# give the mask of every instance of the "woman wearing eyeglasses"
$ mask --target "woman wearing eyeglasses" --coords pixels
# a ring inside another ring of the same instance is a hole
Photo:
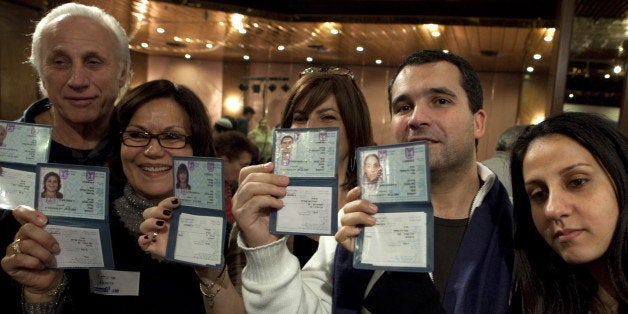
[[[300,128],[339,127],[340,149],[339,147],[338,204],[339,208],[345,205],[346,193],[358,184],[355,162],[355,151],[356,147],[373,145],[371,123],[368,108],[364,97],[348,69],[334,68],[310,68],[303,72],[300,78],[289,92],[288,99],[281,121],[281,128]],[[300,270],[298,258],[302,264],[306,262],[316,249],[316,242],[309,246],[304,242],[300,242],[306,237],[298,237],[294,244],[293,256],[288,250],[286,243],[287,238],[268,233],[268,207],[279,211],[283,206],[281,199],[286,194],[286,187],[289,183],[289,177],[273,174],[273,163],[267,163],[248,167],[242,170],[240,177],[242,181],[239,189],[234,196],[233,211],[240,230],[239,243],[246,254],[247,261],[250,265],[242,275],[243,282],[265,278],[271,278],[276,285],[290,282],[289,277],[298,275]],[[270,291],[249,291],[243,288],[243,294],[247,299],[247,304],[257,306],[246,310],[254,312],[264,309],[264,304],[272,300],[265,300],[265,293]],[[302,288],[294,287],[295,294]]]
[[[211,124],[203,104],[191,90],[164,80],[147,82],[130,91],[118,107],[115,119],[122,131],[114,145],[114,159],[111,164],[113,173],[123,173],[125,182],[123,196],[113,201],[113,208],[124,228],[119,230],[121,236],[126,232],[124,241],[127,252],[116,257],[117,267],[122,270],[127,264],[130,269],[140,270],[140,296],[143,291],[147,297],[139,300],[150,303],[150,312],[180,312],[183,306],[188,312],[238,313],[243,311],[241,298],[229,279],[229,270],[185,266],[180,264],[164,262],[170,216],[179,204],[179,199],[172,197],[173,185],[173,173],[179,170],[173,168],[173,156],[214,156],[215,152],[212,144]],[[143,311],[148,311],[148,308],[137,307]],[[154,255],[147,255],[142,249]],[[199,289],[199,281],[204,289]],[[116,251],[116,239],[113,244]],[[124,267],[119,264],[122,259]]]

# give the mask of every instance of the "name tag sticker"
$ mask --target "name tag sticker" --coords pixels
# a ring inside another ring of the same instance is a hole
[[[95,294],[121,296],[139,296],[139,292],[140,272],[108,270],[104,269],[99,270],[89,269],[90,283],[90,291]]]

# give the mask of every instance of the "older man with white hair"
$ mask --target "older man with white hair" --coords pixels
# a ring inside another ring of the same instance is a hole
[[[30,62],[38,73],[40,89],[45,97],[30,106],[19,121],[23,122],[52,125],[52,141],[48,162],[89,165],[104,165],[111,155],[111,145],[109,141],[110,123],[116,99],[127,91],[131,76],[131,63],[127,35],[117,20],[99,8],[73,3],[67,3],[52,10],[38,23],[32,37]],[[37,212],[26,206],[19,206],[11,212],[5,211],[0,221],[0,253],[3,257],[0,275],[0,289],[3,301],[2,313],[23,312],[51,313],[59,312],[67,282],[62,271],[49,268],[54,259],[37,260],[26,254],[16,254],[23,250],[30,250],[34,256],[51,256],[59,251],[59,247],[53,237],[42,228],[46,223]]]

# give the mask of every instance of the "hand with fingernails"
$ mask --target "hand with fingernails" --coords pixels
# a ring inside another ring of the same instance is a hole
[[[170,219],[172,215],[172,211],[180,206],[180,200],[176,197],[169,197],[160,202],[157,206],[147,208],[143,212],[144,221],[140,225],[140,231],[144,234],[138,238],[138,244],[144,251],[163,257],[165,256],[170,226]]]
[[[290,179],[286,176],[271,173],[275,167],[272,162],[263,164],[250,166],[241,169],[239,178],[240,184],[233,198],[232,205],[233,203],[232,211],[240,229],[242,238],[249,247],[256,247],[268,244],[278,240],[280,236],[269,233],[269,215],[271,210],[280,210],[285,205],[281,199],[286,195],[286,189]]]
[[[360,232],[358,225],[369,226],[374,226],[377,220],[373,215],[376,214],[378,209],[376,205],[364,199],[359,199],[361,188],[358,186],[350,190],[347,194],[345,206],[340,210],[344,212],[340,220],[342,226],[335,235],[336,241],[352,253],[354,251],[355,239]]]
[[[59,244],[52,235],[44,229],[48,221],[46,216],[41,212],[27,206],[22,205],[15,208],[12,213],[21,226],[14,238],[14,242],[8,245],[1,263],[3,270],[16,281],[23,286],[25,301],[32,303],[53,301],[54,297],[49,294],[56,289],[63,280],[63,270],[51,268],[56,266],[55,255],[60,252]]]

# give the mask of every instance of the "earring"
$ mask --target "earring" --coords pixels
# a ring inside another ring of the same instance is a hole
[[[356,163],[355,158],[352,158],[349,165],[349,171],[352,172],[355,170]]]

